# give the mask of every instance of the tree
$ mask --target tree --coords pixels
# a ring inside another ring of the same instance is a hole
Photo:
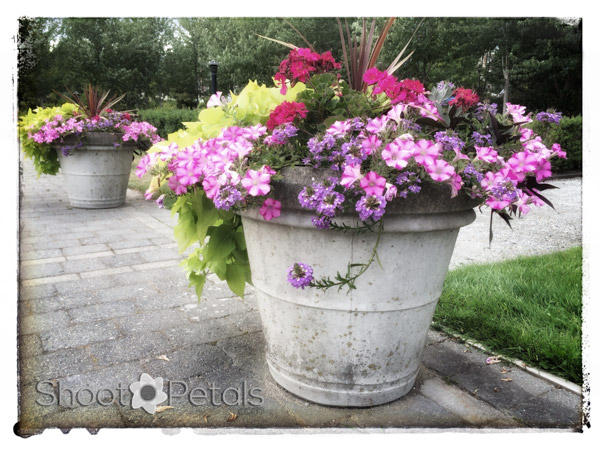
[[[58,24],[56,20],[45,18],[30,18],[24,17],[19,19],[18,52],[18,66],[17,90],[19,110],[22,110],[39,105],[43,105],[49,92],[49,79],[51,46],[57,32]]]

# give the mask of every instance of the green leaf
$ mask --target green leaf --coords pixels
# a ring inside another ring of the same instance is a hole
[[[211,200],[206,197],[205,192],[200,190],[191,197],[191,204],[197,218],[196,227],[196,232],[198,240],[203,243],[206,237],[209,227],[216,225],[219,220],[219,215],[217,210]]]
[[[227,261],[231,253],[236,247],[236,243],[233,234],[233,226],[229,224],[222,224],[217,227],[210,227],[208,233],[210,237],[208,244],[203,248],[203,254],[207,267],[221,279],[225,279],[226,275],[226,269]]]
[[[184,251],[191,245],[198,240],[196,228],[196,219],[193,211],[187,202],[186,202],[179,206],[179,212],[178,221],[174,228],[174,234],[178,243],[178,247],[180,254]]]
[[[196,294],[199,301],[201,298],[206,279],[206,273],[204,272],[199,274],[191,271],[188,275],[189,279],[189,287],[195,287]]]
[[[243,264],[237,264],[233,263],[226,266],[226,280],[229,287],[236,295],[243,298],[244,294],[246,279],[246,272],[245,268]]]
[[[202,249],[198,248],[187,258],[182,261],[180,265],[185,268],[187,272],[200,272],[205,269],[206,265],[205,261],[201,257],[201,250]]]

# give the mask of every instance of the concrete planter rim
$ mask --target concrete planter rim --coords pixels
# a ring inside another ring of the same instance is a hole
[[[106,131],[102,132],[95,131],[93,132],[85,132],[80,136],[74,134],[63,137],[60,142],[55,142],[50,145],[57,151],[61,151],[63,146],[73,145],[77,143],[78,141],[82,143],[82,147],[74,151],[85,151],[91,146],[106,146],[106,148],[97,148],[98,150],[111,151],[110,145],[115,149],[123,147],[129,147],[133,149],[139,147],[139,144],[135,141],[131,140],[124,142],[120,142],[120,145],[116,146],[114,144],[119,141],[120,141],[124,133],[118,132],[110,132]]]

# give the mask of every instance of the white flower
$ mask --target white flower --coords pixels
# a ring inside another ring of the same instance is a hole
[[[147,413],[154,414],[156,411],[156,406],[167,399],[167,394],[163,392],[163,381],[162,376],[154,379],[146,373],[142,373],[140,380],[133,383],[129,386],[129,388],[133,394],[132,403],[131,405],[133,409],[143,408]]]

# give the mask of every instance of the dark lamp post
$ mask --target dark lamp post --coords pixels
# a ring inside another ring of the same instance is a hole
[[[216,94],[217,90],[217,74],[218,64],[216,61],[212,60],[208,63],[211,73],[211,88],[212,94]]]

